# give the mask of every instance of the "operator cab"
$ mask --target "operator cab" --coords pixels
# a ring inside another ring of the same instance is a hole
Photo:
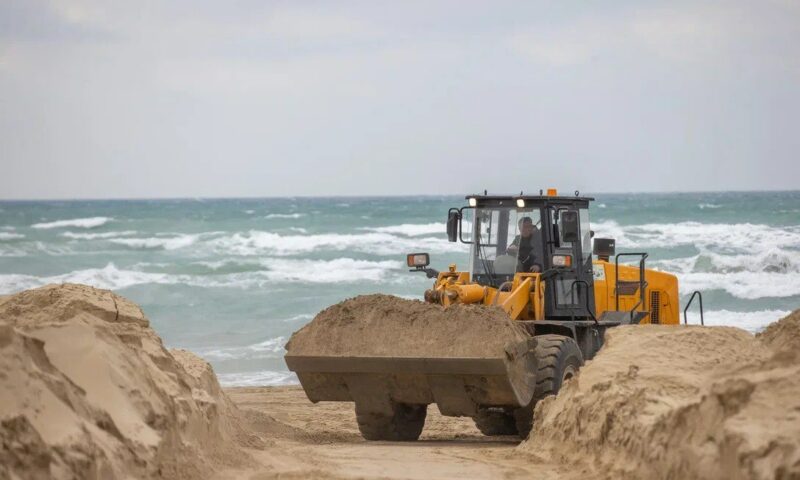
[[[569,318],[590,315],[587,307],[594,304],[591,239],[588,206],[592,198],[575,196],[571,197],[553,195],[523,196],[504,196],[473,195],[466,197],[469,206],[450,210],[448,218],[448,234],[450,241],[460,241],[471,245],[469,269],[471,280],[479,284],[499,288],[512,281],[516,273],[541,273],[547,283],[545,308],[551,318]]]

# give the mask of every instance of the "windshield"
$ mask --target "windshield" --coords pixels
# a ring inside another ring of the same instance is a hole
[[[516,272],[541,271],[542,253],[541,224],[539,210],[502,207],[495,208],[478,208],[475,213],[474,233],[475,241],[472,253],[473,279],[479,283],[496,286],[511,279]]]

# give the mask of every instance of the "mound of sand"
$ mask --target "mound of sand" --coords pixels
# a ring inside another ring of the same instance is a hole
[[[800,474],[800,356],[797,351],[775,350],[790,344],[790,334],[796,339],[798,311],[766,330],[759,341],[740,329],[721,327],[624,326],[609,330],[604,347],[557,396],[546,399],[536,407],[533,434],[519,449],[542,460],[562,462],[599,477],[728,479],[735,478],[798,478]]]
[[[756,338],[768,347],[774,350],[789,350],[800,351],[800,310],[796,310],[786,317],[767,326],[765,330],[755,336]]]
[[[235,407],[223,394],[210,366],[187,351],[167,351],[138,306],[110,292],[85,286],[66,284],[39,288],[0,299],[0,473],[0,477],[23,478],[203,478],[215,465],[246,461],[235,441],[244,437]]]
[[[510,320],[508,316],[501,308],[469,305],[454,305],[446,309],[440,306],[415,300],[409,300],[389,295],[376,294],[356,297],[334,305],[322,311],[308,324],[294,334],[286,346],[287,351],[292,355],[417,356],[427,356],[434,352],[443,357],[480,357],[501,355],[507,345],[524,341],[527,337],[520,327]]]

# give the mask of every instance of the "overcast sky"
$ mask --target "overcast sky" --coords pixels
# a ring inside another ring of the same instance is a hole
[[[0,198],[62,198],[414,194],[462,193],[479,190],[515,192],[556,186],[569,191],[649,191],[798,189],[800,175],[800,0],[625,2],[405,2],[126,1],[0,0]]]

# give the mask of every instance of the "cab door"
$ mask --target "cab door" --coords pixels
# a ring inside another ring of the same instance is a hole
[[[590,244],[591,246],[588,216],[588,205],[582,209],[580,205],[552,205],[545,208],[548,227],[543,230],[546,251],[545,266],[546,284],[545,317],[555,319],[589,319],[594,313],[594,293]]]

